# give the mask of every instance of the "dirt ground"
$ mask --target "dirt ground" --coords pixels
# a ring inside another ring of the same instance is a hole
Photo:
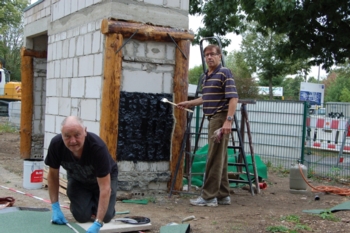
[[[318,194],[321,199],[315,200],[315,194],[309,190],[304,194],[293,194],[289,192],[289,178],[288,174],[270,169],[267,181],[267,188],[260,194],[253,196],[245,190],[239,189],[232,189],[235,193],[231,194],[232,204],[228,206],[208,207],[198,207],[189,205],[189,199],[195,197],[187,195],[173,195],[170,199],[167,194],[144,198],[149,198],[150,202],[145,205],[116,202],[116,211],[130,211],[129,215],[123,216],[144,216],[151,219],[152,229],[144,232],[158,233],[161,226],[171,223],[180,223],[183,218],[190,216],[195,216],[195,220],[188,222],[193,233],[253,232],[329,232],[349,232],[350,226],[350,211],[340,211],[333,213],[335,220],[329,219],[331,215],[327,214],[323,216],[307,214],[301,211],[308,209],[328,209],[346,201],[350,201],[350,197],[339,196],[332,194]],[[36,190],[27,190],[22,187],[23,160],[19,157],[19,133],[0,133],[0,185],[22,191],[49,200],[47,188]],[[42,207],[50,208],[50,205],[42,201],[0,187],[0,197],[12,196],[16,199],[15,206],[22,207]],[[322,180],[310,180],[314,186],[323,185],[336,186],[350,188],[350,187]],[[60,203],[68,206],[69,202],[66,196],[60,195]],[[63,209],[67,220],[74,222],[69,210]]]

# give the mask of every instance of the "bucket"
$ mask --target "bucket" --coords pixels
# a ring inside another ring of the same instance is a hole
[[[299,169],[299,164],[292,164],[290,170],[290,191],[306,191],[307,189],[307,185],[302,176],[302,175],[303,174],[306,179],[307,175],[307,167],[302,164],[300,164],[300,168]],[[301,167],[302,173],[302,174],[301,174],[300,169]]]
[[[27,189],[39,189],[42,187],[43,177],[43,167],[44,163],[42,159],[26,159],[24,160],[23,169],[23,187]]]

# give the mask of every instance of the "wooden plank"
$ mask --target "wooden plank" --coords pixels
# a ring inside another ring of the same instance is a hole
[[[117,49],[122,46],[123,42],[123,36],[120,34],[107,34],[106,37],[105,49],[104,70],[104,78],[101,105],[100,136],[105,142],[112,157],[116,162],[117,158],[116,154],[117,148],[118,132],[119,110],[119,104],[121,79],[122,59],[122,51],[120,51],[116,54]]]
[[[127,224],[119,221],[112,221],[108,223],[105,223],[99,232],[102,233],[106,233],[125,232],[132,232],[137,231],[148,230],[152,228],[152,227],[151,223],[138,225]],[[91,223],[76,223],[84,229],[87,230],[91,225]]]
[[[160,26],[156,26],[142,23],[127,21],[120,21],[113,19],[103,19],[101,26],[101,31],[103,34],[116,33],[122,34],[124,38],[130,38],[133,34],[133,39],[144,41],[170,42],[172,41],[169,35],[176,41],[183,40],[194,40],[194,34],[186,30],[177,29],[168,27]]]
[[[33,58],[29,56],[24,55],[25,48],[22,48],[21,53],[21,83],[22,81],[21,88],[22,88],[21,93],[21,108],[20,131],[20,154],[21,158],[26,159],[30,159],[31,155],[32,120],[33,116],[33,103],[34,99],[33,94]]]
[[[28,56],[38,58],[47,58],[47,51],[37,51],[28,49],[24,49],[23,52],[23,56]]]
[[[177,49],[175,55],[176,62],[174,76],[174,88],[174,102],[176,103],[188,100],[188,74],[189,62],[183,55],[179,49]],[[185,131],[186,127],[187,112],[177,108],[174,108],[174,113],[176,121],[175,127],[172,139],[172,155],[170,165],[171,172],[173,178],[176,169],[176,165],[179,159],[180,155],[181,146]],[[183,161],[185,156],[183,155],[181,164],[177,174],[176,181],[174,186],[174,190],[182,190],[183,165]],[[191,42],[188,40],[183,40],[178,43],[180,48],[184,53],[189,58],[190,44]],[[172,179],[168,183],[168,187],[170,187]]]

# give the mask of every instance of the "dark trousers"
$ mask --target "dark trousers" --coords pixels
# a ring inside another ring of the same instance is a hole
[[[227,151],[228,142],[229,138],[229,134],[224,135],[220,143],[216,143],[210,138],[214,135],[214,131],[222,127],[225,121],[227,116],[227,112],[220,112],[211,117],[209,121],[208,132],[209,143],[207,163],[205,174],[205,179],[203,188],[202,193],[202,198],[207,199],[211,199],[216,197],[220,199],[226,197],[230,195],[229,190],[229,185],[227,169],[228,164]]]
[[[97,212],[99,197],[100,192],[98,184],[83,184],[73,179],[68,179],[67,191],[67,195],[70,201],[70,210],[74,217],[77,222],[83,223],[91,221],[91,216],[94,215],[96,216]],[[111,193],[108,208],[105,216],[103,220],[104,223],[110,222],[115,215],[116,194],[117,188],[117,178],[111,177]]]

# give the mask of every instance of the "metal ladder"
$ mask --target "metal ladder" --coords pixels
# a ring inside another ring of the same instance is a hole
[[[258,176],[256,168],[252,143],[250,132],[250,128],[246,108],[246,104],[256,104],[255,100],[238,100],[241,105],[241,112],[242,116],[241,123],[241,127],[239,127],[236,113],[234,116],[233,126],[231,134],[232,144],[228,146],[228,149],[233,149],[239,153],[235,163],[228,163],[228,166],[235,166],[238,172],[237,173],[238,177],[234,179],[229,179],[229,183],[244,183],[248,184],[252,195],[254,195],[254,189],[259,193],[260,193]],[[198,149],[198,145],[205,118],[203,116],[199,129],[197,133],[191,133],[191,123],[193,116],[192,112],[187,114],[187,124],[181,146],[180,152],[171,184],[169,195],[169,198],[174,193],[196,194],[190,192],[192,175],[196,175],[203,174],[203,185],[205,178],[205,174],[201,173],[192,173],[192,164],[195,156]],[[176,179],[184,153],[186,162],[185,166],[186,170],[184,177],[188,180],[188,192],[178,191],[174,191],[174,185],[175,185]],[[200,42],[201,58],[202,56],[203,73],[199,80],[194,98],[198,98],[201,93],[200,87],[206,71],[205,66],[206,68],[203,51],[203,40],[215,40],[221,49],[221,41],[216,37],[209,37],[207,38],[203,38]],[[244,148],[244,129],[246,125],[247,131],[252,161],[254,172],[253,174],[249,173],[249,169]],[[195,135],[195,144],[192,151],[191,149],[191,136]],[[247,174],[247,180],[239,179],[239,174]],[[238,145],[235,145],[234,134],[236,134],[238,141]],[[253,175],[255,179],[255,188],[253,186],[251,176]],[[222,56],[222,65],[225,66],[223,54]],[[241,171],[243,167],[246,171]],[[209,138],[212,135],[208,135]]]

